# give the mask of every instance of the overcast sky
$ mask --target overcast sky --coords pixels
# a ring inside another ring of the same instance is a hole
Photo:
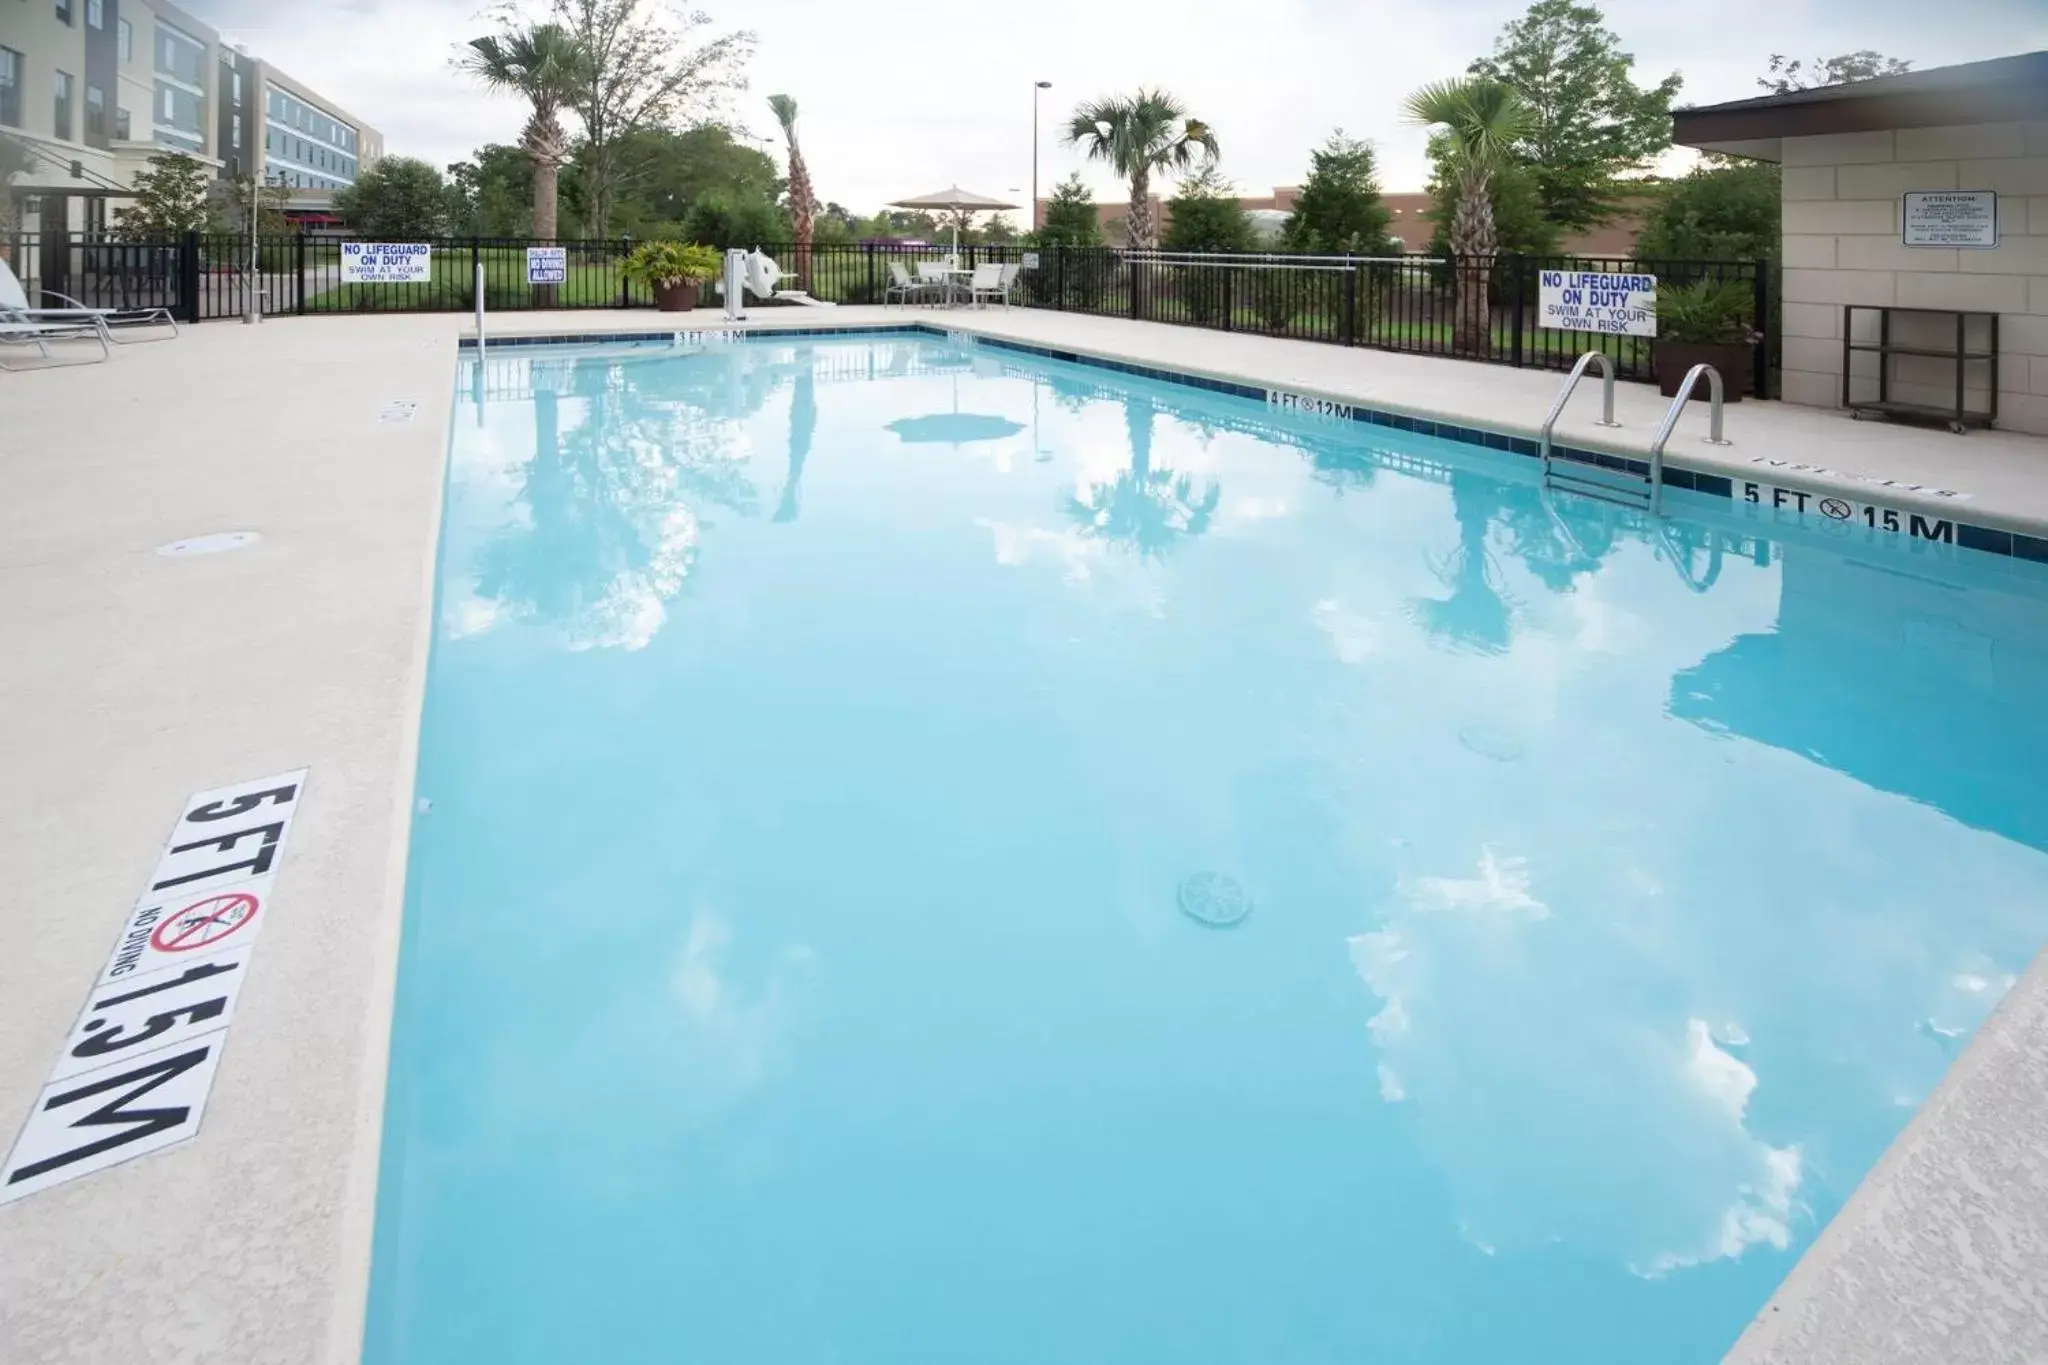
[[[1218,132],[1225,171],[1246,193],[1300,181],[1310,148],[1339,126],[1378,145],[1386,190],[1420,189],[1425,178],[1421,133],[1402,126],[1397,106],[1408,91],[1490,51],[1499,28],[1527,6],[1511,0],[1048,0],[991,9],[950,0],[700,0],[720,29],[749,26],[759,38],[746,89],[729,112],[758,135],[775,129],[764,98],[780,91],[799,100],[799,133],[819,196],[867,213],[891,199],[955,184],[1024,202],[1031,183],[1032,82],[1052,81],[1043,97],[1041,192],[1082,163],[1057,140],[1057,125],[1078,100],[1151,83],[1175,92]],[[484,95],[447,64],[458,42],[489,29],[479,0],[181,0],[189,10],[385,132],[388,151],[447,164],[487,141],[515,141],[522,117],[518,102]],[[1750,97],[1772,51],[1809,58],[1869,47],[1925,67],[2048,48],[2048,0],[1606,0],[1602,7],[1648,82],[1676,69],[1686,78],[1681,104]],[[1100,198],[1116,196],[1110,176],[1088,172]]]

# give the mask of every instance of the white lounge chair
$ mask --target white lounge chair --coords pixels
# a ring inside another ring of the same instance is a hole
[[[57,362],[63,365],[102,362],[110,357],[106,328],[95,320],[79,320],[67,322],[25,321],[0,313],[0,345],[20,344],[34,346],[43,360],[54,360],[46,343],[53,340],[88,339],[98,344],[101,352],[100,357]],[[0,362],[0,370],[19,370],[26,367]]]
[[[791,302],[807,306],[826,307],[838,306],[833,302],[813,298],[807,291],[779,289],[782,273],[774,260],[757,249],[749,255],[746,282],[747,288],[758,297],[767,300]]]
[[[177,322],[169,309],[160,307],[123,310],[90,307],[71,297],[46,289],[41,292],[44,297],[56,299],[69,306],[54,309],[32,305],[22,284],[6,260],[0,260],[0,316],[18,321],[89,325],[99,330],[104,341],[124,345],[129,339],[114,333],[134,328],[168,326],[170,335],[132,338],[136,340],[159,340],[175,338],[178,333]]]

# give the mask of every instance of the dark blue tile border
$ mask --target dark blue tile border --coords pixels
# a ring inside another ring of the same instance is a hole
[[[957,332],[928,322],[909,321],[899,324],[804,327],[673,328],[665,331],[486,338],[487,348],[576,345],[605,342],[671,342],[677,331],[730,331],[737,342],[760,342],[789,337],[853,337],[915,334],[941,338],[964,337],[981,346],[1114,371],[1157,381],[1241,398],[1266,406],[1268,389],[1246,383],[1112,359],[971,332]],[[1353,421],[1442,438],[1482,449],[1501,450],[1531,458],[1541,455],[1538,441],[1528,437],[1333,400],[1344,405]],[[2048,539],[1956,521],[1955,544],[1965,549],[2048,564]],[[1664,467],[1664,484],[1710,497],[1733,499],[1733,480],[1728,476],[1696,471],[1667,463]],[[1552,457],[1648,477],[1648,463],[1631,457],[1553,444]],[[460,338],[458,350],[475,350],[475,338]]]

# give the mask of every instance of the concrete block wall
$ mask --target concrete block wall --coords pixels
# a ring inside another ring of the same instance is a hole
[[[1999,428],[2048,435],[2048,121],[1786,138],[1783,143],[1783,396],[1790,402],[1832,407],[1841,404],[1844,303],[1990,311],[2000,314]],[[1901,241],[1902,197],[1908,190],[1992,190],[1999,195],[2000,245],[1988,251],[1905,247]],[[1892,360],[1892,396],[1909,401],[1953,404],[1953,368],[1937,360],[1898,356]],[[1953,345],[1953,329],[1930,331],[1931,320],[1901,320],[1892,339],[1909,344]],[[1853,371],[1859,395],[1874,383],[1876,356],[1859,354]],[[1985,399],[1985,366],[1971,366],[1970,403],[1980,407]],[[1970,346],[1978,349],[1982,333],[1972,333]]]

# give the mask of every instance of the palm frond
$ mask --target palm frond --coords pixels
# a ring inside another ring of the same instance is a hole
[[[787,136],[792,133],[797,116],[797,105],[793,97],[785,94],[776,94],[768,97],[768,104]]]

